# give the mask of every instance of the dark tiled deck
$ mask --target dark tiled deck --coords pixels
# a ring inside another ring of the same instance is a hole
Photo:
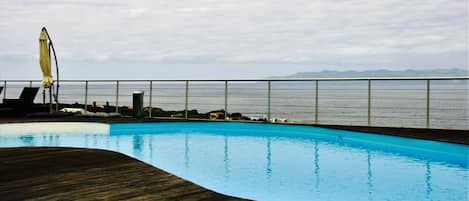
[[[116,152],[92,149],[68,148],[22,147],[24,148],[0,148],[0,200],[7,200],[127,200],[244,200],[214,192],[204,188],[142,162]]]

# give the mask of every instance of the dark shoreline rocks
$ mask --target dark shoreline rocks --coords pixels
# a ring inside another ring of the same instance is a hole
[[[186,110],[165,110],[161,108],[157,107],[151,107],[151,117],[164,117],[181,118],[185,118]],[[225,119],[225,110],[215,110],[204,113],[200,113],[197,109],[187,110],[187,118],[209,119],[212,113],[212,120],[213,118],[213,114],[218,114],[215,119]],[[104,105],[96,104],[91,104],[86,106],[86,111],[91,112],[101,113],[105,113],[116,112],[116,107],[108,104]],[[132,116],[133,110],[132,106],[119,106],[117,112],[124,116]],[[249,117],[245,116],[238,112],[228,113],[228,118],[234,120],[249,120]],[[85,108],[84,104],[75,103],[73,104],[60,104],[58,109],[65,108]],[[144,116],[146,117],[150,116],[150,107],[146,106],[144,109]],[[45,108],[43,104],[35,104],[39,107],[41,107],[47,111],[48,111],[48,104]],[[224,115],[219,115],[222,113]]]

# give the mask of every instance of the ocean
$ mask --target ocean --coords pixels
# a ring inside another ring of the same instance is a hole
[[[427,103],[427,88],[426,81],[396,81],[372,81],[371,88],[371,98],[370,123],[374,126],[416,127],[426,127]],[[354,125],[368,125],[368,81],[320,81],[318,85],[317,113],[318,123],[329,124]],[[446,81],[432,80],[430,87],[430,128],[469,129],[468,104],[468,80],[458,80]],[[314,123],[316,119],[316,87],[314,81],[271,81],[270,106],[271,118],[288,119],[289,122],[308,123]],[[252,82],[232,82],[228,83],[227,104],[227,112],[232,113],[239,112],[246,116],[259,115],[268,115],[268,85],[266,81]],[[95,101],[103,106],[107,100],[113,106],[117,101],[119,106],[132,105],[132,92],[138,90],[144,91],[144,105],[148,107],[150,99],[150,82],[120,82],[118,100],[116,100],[116,82],[90,82],[88,86],[88,105]],[[225,82],[190,82],[188,93],[188,110],[195,109],[202,112],[225,109]],[[152,107],[157,107],[166,110],[185,110],[185,82],[158,82],[154,81],[152,85]],[[59,98],[60,103],[85,103],[85,82],[62,82],[60,85]],[[31,84],[29,82],[21,83],[7,83],[6,98],[17,98],[22,88]],[[39,103],[43,101],[41,89],[35,101]],[[33,86],[40,86],[40,82],[33,82]]]

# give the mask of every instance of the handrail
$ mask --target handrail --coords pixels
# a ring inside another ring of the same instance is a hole
[[[151,81],[158,82],[183,82],[187,81],[194,82],[213,82],[236,81],[244,81],[248,82],[259,81],[317,81],[346,81],[369,80],[469,80],[469,76],[450,76],[446,77],[361,77],[339,78],[272,78],[234,79],[143,79],[145,80],[131,79],[127,80],[123,79],[103,79],[95,80],[97,79],[85,80],[61,80],[61,82],[83,82],[87,81],[92,82],[113,82],[117,81],[124,82],[147,82]],[[15,82],[29,82],[31,81],[36,82],[40,82],[40,80],[0,80],[0,81]]]
[[[299,81],[310,82],[311,89],[305,90],[301,93],[310,95],[311,107],[307,111],[315,114],[311,116],[315,124],[322,124],[320,120],[324,119],[321,113],[327,103],[327,95],[325,100],[320,98],[319,90],[327,94],[332,88],[323,88],[322,82],[335,81],[367,81],[367,83],[363,82],[364,87],[356,90],[363,90],[364,94],[367,94],[367,99],[364,98],[364,105],[366,109],[364,112],[366,119],[364,119],[368,126],[375,126],[373,119],[381,118],[371,111],[378,111],[379,107],[374,106],[375,102],[373,97],[375,90],[387,90],[385,89],[373,89],[376,85],[374,81],[425,81],[425,87],[417,90],[424,90],[425,97],[419,97],[419,100],[423,100],[422,105],[425,105],[425,111],[421,114],[425,123],[425,127],[432,128],[431,121],[434,120],[431,106],[440,104],[437,102],[433,103],[433,94],[441,89],[431,87],[434,80],[469,80],[469,76],[448,76],[446,77],[361,77],[339,78],[271,78],[249,79],[167,79],[141,80],[60,80],[64,83],[70,83],[70,85],[80,85],[84,84],[84,109],[86,110],[88,105],[89,87],[89,83],[103,83],[104,85],[115,86],[114,94],[105,93],[91,96],[114,96],[115,105],[119,106],[120,102],[119,97],[125,96],[120,93],[128,93],[124,84],[121,90],[120,83],[129,84],[143,84],[148,86],[150,90],[149,105],[150,109],[148,117],[152,117],[151,111],[153,107],[153,89],[161,91],[159,87],[153,87],[158,81],[163,84],[170,83],[176,83],[183,84],[184,94],[180,98],[183,100],[184,110],[183,114],[184,118],[189,118],[189,105],[198,104],[189,102],[198,98],[202,98],[217,97],[223,99],[220,103],[221,107],[224,108],[225,118],[228,117],[229,112],[239,112],[237,111],[229,111],[232,105],[236,107],[237,103],[229,103],[228,99],[232,100],[228,92],[229,89],[237,90],[239,85],[236,84],[229,86],[229,84],[239,82],[257,83],[261,82],[263,85],[255,85],[248,90],[254,90],[255,94],[263,97],[248,97],[252,100],[257,98],[260,102],[266,100],[262,105],[250,104],[252,106],[266,107],[266,116],[270,121],[272,112],[277,113],[275,109],[280,106],[272,100],[278,98],[271,92],[280,88],[274,87],[272,82],[294,82]],[[205,96],[189,95],[189,91],[193,89],[197,90],[201,88],[196,86],[204,86],[204,89],[213,90],[208,83],[218,83],[221,87],[216,89],[225,91],[217,96]],[[3,98],[6,98],[7,83],[24,83],[32,86],[33,81],[40,84],[41,80],[0,80],[4,87]],[[340,97],[334,99],[353,99],[353,97],[347,96],[342,92]],[[170,97],[178,97],[180,96],[172,96],[158,95],[159,98]],[[197,85],[198,81],[208,85]],[[190,87],[190,84],[194,84],[194,88]],[[119,112],[119,107],[116,108],[116,112]],[[407,100],[416,100],[411,98],[407,98]],[[285,91],[293,89],[281,89]],[[390,100],[393,97],[385,97]],[[260,91],[266,90],[265,94]],[[401,91],[407,89],[397,89]],[[21,84],[12,84],[16,86]],[[299,105],[293,104],[293,107]],[[254,113],[245,113],[249,115]],[[399,108],[399,106],[394,107]]]

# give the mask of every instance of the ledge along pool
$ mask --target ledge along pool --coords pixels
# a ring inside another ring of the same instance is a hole
[[[0,124],[0,147],[35,146],[56,146],[98,148],[116,151],[126,154],[205,187],[221,193],[258,200],[428,200],[468,200],[468,176],[469,146],[463,145],[330,129],[305,126],[247,123],[221,122],[172,122],[168,123],[126,123],[110,124],[88,123],[44,123]]]

